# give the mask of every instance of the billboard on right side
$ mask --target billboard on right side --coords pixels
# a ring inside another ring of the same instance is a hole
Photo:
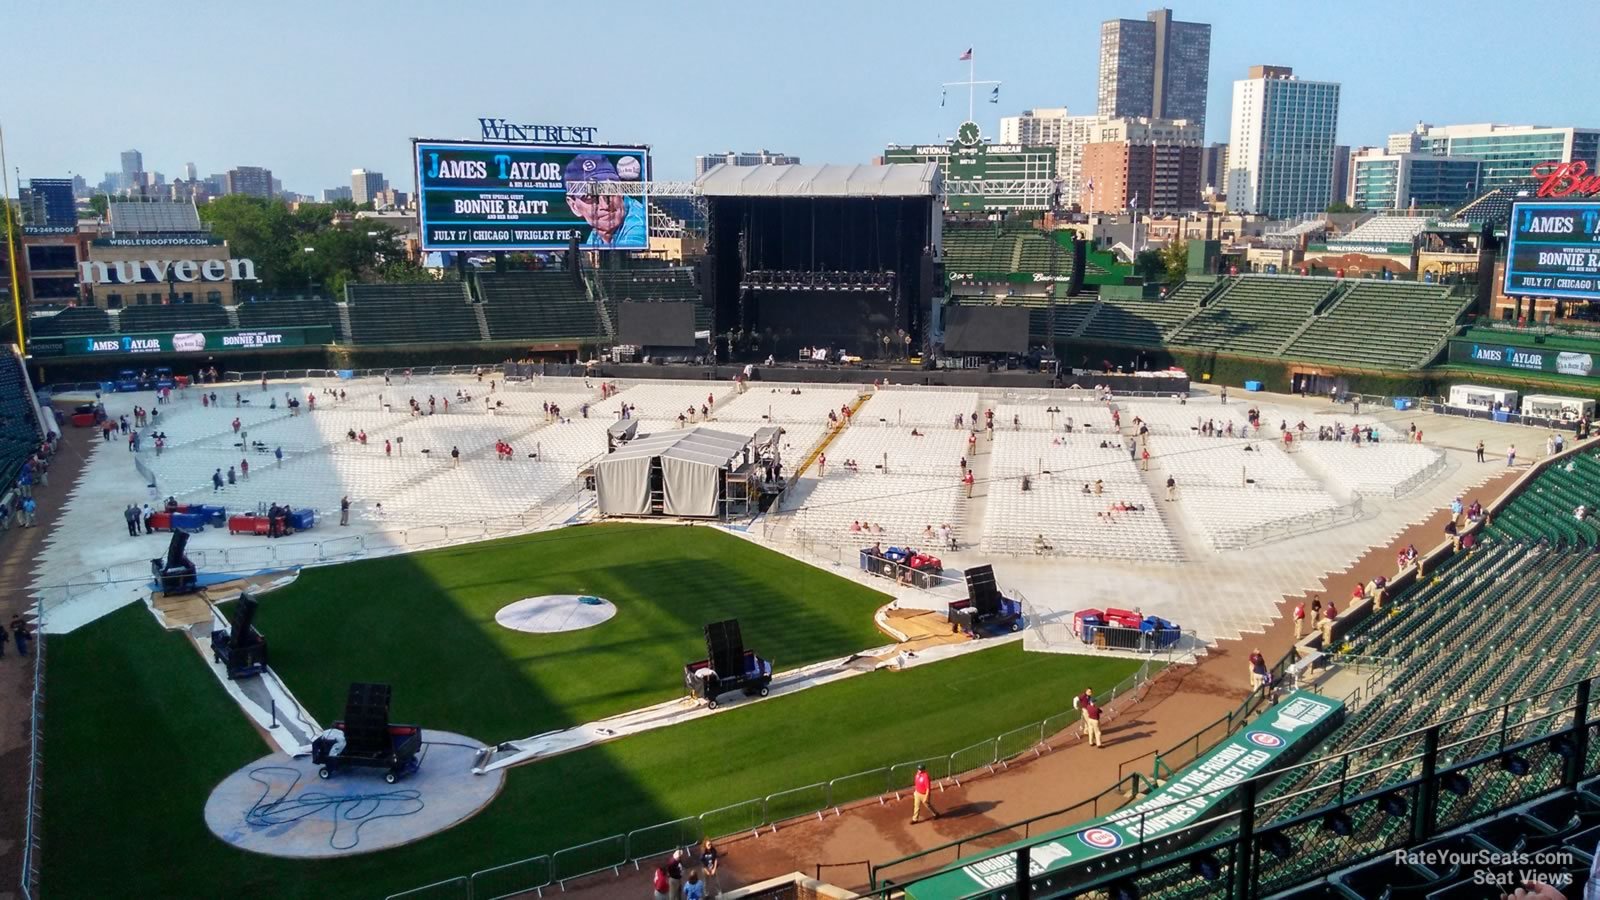
[[[1514,203],[1508,235],[1507,261],[1505,270],[1504,293],[1510,296],[1534,296],[1600,300],[1600,201],[1564,203]]]

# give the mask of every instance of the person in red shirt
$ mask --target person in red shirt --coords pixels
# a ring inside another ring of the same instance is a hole
[[[1332,650],[1332,634],[1333,622],[1337,615],[1336,605],[1330,600],[1326,607],[1320,626],[1323,639],[1323,650],[1327,652]]]
[[[1098,748],[1103,746],[1101,734],[1100,723],[1102,709],[1091,699],[1082,708],[1084,724],[1084,736],[1089,745]]]
[[[1294,638],[1297,643],[1302,636],[1305,617],[1305,604],[1302,602],[1296,605],[1293,616],[1294,622]]]
[[[390,456],[392,452],[392,445],[390,441],[386,439],[385,441],[384,450],[386,457]]]
[[[914,778],[913,789],[913,816],[911,820],[913,824],[920,822],[922,813],[925,809],[932,818],[938,818],[939,814],[931,805],[930,799],[931,785],[931,777],[928,772],[925,764],[919,764]]]

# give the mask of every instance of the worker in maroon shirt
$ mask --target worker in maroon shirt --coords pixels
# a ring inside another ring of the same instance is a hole
[[[1337,610],[1334,603],[1330,600],[1324,612],[1324,616],[1320,624],[1320,628],[1323,639],[1323,650],[1327,652],[1332,650],[1332,630],[1334,621],[1337,615]]]
[[[915,824],[921,821],[921,814],[925,809],[932,818],[938,818],[939,814],[931,805],[930,799],[931,785],[931,777],[928,772],[925,764],[919,764],[914,778],[913,791],[914,810],[911,822]]]
[[[1085,729],[1084,733],[1089,745],[1098,748],[1103,746],[1101,735],[1100,722],[1102,710],[1091,698],[1082,708]]]

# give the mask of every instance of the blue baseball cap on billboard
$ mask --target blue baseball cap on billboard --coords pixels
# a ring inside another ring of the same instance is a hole
[[[590,153],[576,155],[566,166],[564,172],[564,180],[568,183],[574,183],[622,180],[612,162],[603,155]]]

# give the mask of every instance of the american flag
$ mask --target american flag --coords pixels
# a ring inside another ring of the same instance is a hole
[[[973,49],[969,48],[961,54],[958,61],[970,61],[972,58]]]

